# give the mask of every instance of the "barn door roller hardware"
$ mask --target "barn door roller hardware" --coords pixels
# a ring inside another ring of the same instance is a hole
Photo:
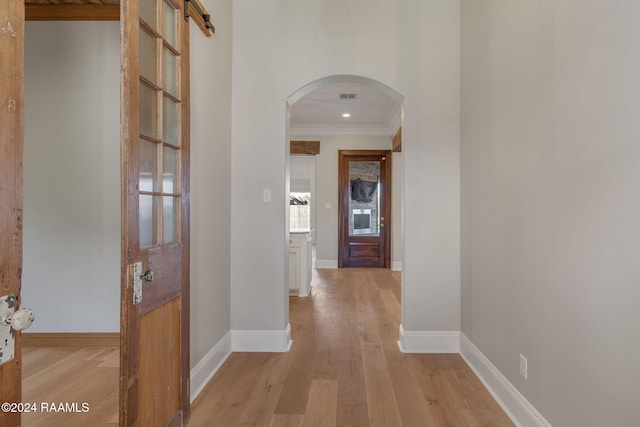
[[[186,21],[190,17],[192,17],[195,23],[200,27],[203,32],[207,37],[211,37],[212,34],[215,33],[215,29],[211,21],[211,16],[206,10],[199,0],[185,0],[184,15]]]

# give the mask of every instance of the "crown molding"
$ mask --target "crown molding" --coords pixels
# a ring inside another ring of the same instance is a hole
[[[298,126],[291,125],[288,133],[292,136],[315,136],[319,135],[334,136],[344,135],[357,136],[385,136],[391,138],[394,134],[394,129],[390,126],[381,126],[379,125],[371,126]]]

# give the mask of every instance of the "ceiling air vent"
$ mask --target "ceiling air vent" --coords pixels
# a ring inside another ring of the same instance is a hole
[[[340,100],[355,100],[357,97],[355,93],[340,93],[339,96]]]

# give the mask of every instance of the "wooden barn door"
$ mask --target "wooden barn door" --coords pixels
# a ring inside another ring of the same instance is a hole
[[[122,157],[122,234],[123,255],[121,311],[122,315],[120,419],[123,426],[183,426],[189,418],[189,120],[189,56],[188,22],[184,20],[184,2],[176,0],[121,1],[122,41],[122,91],[121,95]]]
[[[0,297],[14,295],[20,305],[20,298],[22,263],[22,197],[23,175],[22,169],[23,145],[23,117],[24,57],[24,0],[1,0],[0,5]],[[14,333],[14,359],[0,366],[0,401],[5,402],[21,403],[21,367],[20,334]],[[0,426],[5,427],[20,425],[20,413],[4,406],[0,414]]]

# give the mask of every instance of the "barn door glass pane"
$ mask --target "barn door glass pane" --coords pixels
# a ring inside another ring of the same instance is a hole
[[[139,37],[140,42],[139,46],[140,64],[140,75],[146,78],[153,83],[157,83],[157,44],[156,39],[143,28],[140,28]]]
[[[157,116],[158,114],[157,91],[140,81],[140,98],[139,102],[140,106],[140,133],[153,138],[158,138],[158,131]]]
[[[142,248],[156,245],[157,237],[156,239],[157,219],[157,213],[156,198],[151,195],[139,195],[139,216],[140,238],[140,247]]]
[[[164,141],[171,144],[175,145],[179,145],[178,140],[178,104],[169,98],[165,96],[164,98],[163,123]]]
[[[163,192],[168,194],[174,193],[178,191],[176,183],[177,181],[177,154],[176,150],[170,147],[164,147],[163,164]]]
[[[157,191],[157,145],[158,144],[141,139],[140,142],[140,161],[139,184],[139,190],[142,192],[153,192]]]
[[[139,103],[140,144],[139,209],[140,247],[148,247],[178,242],[180,237],[181,200],[179,175],[181,135],[180,120],[181,116],[180,69],[180,29],[183,25],[180,19],[182,2],[171,0],[140,0],[139,51],[140,76]]]
[[[171,5],[169,1],[163,0],[163,37],[171,46],[176,47],[177,45],[177,30],[176,9]]]
[[[156,20],[157,0],[139,0],[139,12],[140,18],[152,28],[157,29]]]
[[[163,50],[164,63],[163,72],[163,87],[166,92],[174,96],[177,96],[177,57],[170,50],[165,47]]]
[[[176,197],[170,196],[164,196],[163,199],[163,222],[164,220],[163,229],[163,243],[167,244],[172,243],[176,241],[177,219],[177,208]]]
[[[379,236],[380,214],[380,162],[376,161],[365,162],[361,161],[349,161],[349,177],[350,181],[349,192],[349,236],[370,236],[375,237]]]

